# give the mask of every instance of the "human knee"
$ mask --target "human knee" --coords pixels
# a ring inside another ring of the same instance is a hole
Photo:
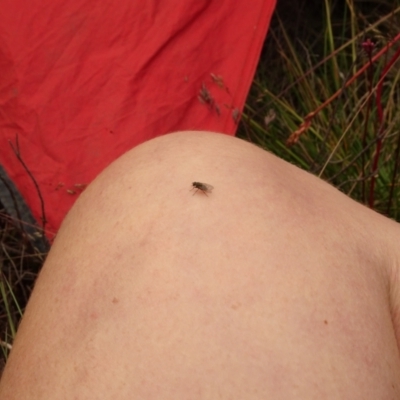
[[[185,206],[181,201],[192,187],[192,182],[203,182],[214,186],[212,197],[220,199],[221,213],[231,210],[236,215],[242,212],[244,207],[255,210],[268,208],[273,211],[286,205],[285,212],[287,216],[297,207],[293,202],[293,197],[297,196],[297,204],[311,186],[304,177],[305,173],[259,148],[245,141],[225,135],[211,132],[184,131],[173,133],[150,140],[127,152],[102,172],[83,194],[78,203],[82,205],[87,204],[92,210],[95,203],[97,215],[120,215],[134,209],[158,208],[167,210],[169,204],[173,203]]]

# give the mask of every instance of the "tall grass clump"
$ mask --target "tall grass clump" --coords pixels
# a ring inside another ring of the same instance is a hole
[[[356,200],[396,220],[400,220],[399,172],[400,146],[400,93],[399,89],[400,63],[400,1],[304,1],[292,1],[280,0],[272,23],[253,85],[242,118],[240,135],[326,180]]]
[[[36,278],[40,268],[44,261],[45,255],[40,253],[31,243],[24,232],[21,232],[21,224],[15,221],[0,209],[0,349],[0,375],[12,346],[18,325],[31,292]]]

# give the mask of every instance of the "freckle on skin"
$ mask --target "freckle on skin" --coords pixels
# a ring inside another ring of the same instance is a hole
[[[324,320],[324,324],[328,325],[326,324],[328,324],[328,321],[326,320]]]
[[[89,316],[91,318],[89,319],[95,320],[97,319],[99,315],[97,315],[99,314],[95,312],[91,312]]]
[[[119,300],[115,297],[113,297],[112,302],[113,303],[115,304],[119,302]]]

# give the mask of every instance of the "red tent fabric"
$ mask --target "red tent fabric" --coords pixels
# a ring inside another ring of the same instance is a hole
[[[254,0],[250,3],[242,0],[121,0],[117,2],[109,0],[33,0],[28,3],[21,0],[2,0],[0,18],[0,129],[1,199],[4,204],[15,206],[20,193],[38,223],[51,241],[63,218],[85,186],[112,161],[129,149],[146,140],[173,131],[187,129],[205,129],[234,134],[254,72],[276,0]],[[13,183],[17,189],[7,202]]]

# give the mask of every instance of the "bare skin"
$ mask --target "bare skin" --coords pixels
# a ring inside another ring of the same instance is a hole
[[[308,399],[400,399],[399,310],[400,226],[355,202],[324,182],[252,145],[224,135],[201,132],[183,132],[158,138],[133,149],[105,170],[83,193],[65,220],[36,285],[0,385],[0,400],[76,399],[117,400],[148,399]],[[204,182],[214,187],[211,193],[191,192],[192,182]]]

